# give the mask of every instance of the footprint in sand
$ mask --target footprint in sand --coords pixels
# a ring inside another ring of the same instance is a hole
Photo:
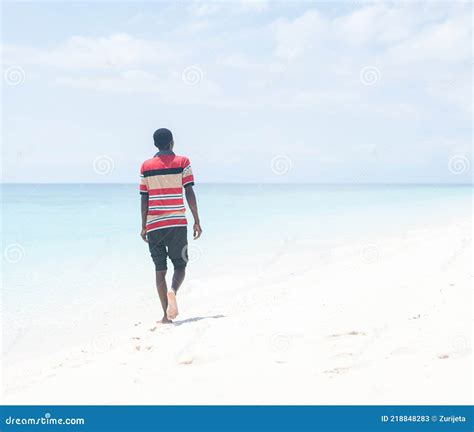
[[[331,357],[334,358],[350,358],[354,356],[354,354],[349,352],[341,352],[343,353],[338,353]]]
[[[87,364],[91,362],[91,357],[86,350],[82,350],[81,351],[69,357],[64,358],[55,368],[62,367],[71,368],[75,368],[80,367]]]
[[[183,365],[189,365],[193,363],[194,362],[194,358],[192,357],[187,357],[189,358],[184,358],[178,362],[178,364]]]
[[[156,331],[157,327],[156,326],[150,329],[148,330],[151,332],[152,332]]]
[[[338,337],[349,336],[366,336],[366,333],[362,332],[354,331],[350,331],[350,332],[334,334],[328,336],[332,338]]]
[[[335,374],[339,375],[340,374],[349,372],[352,369],[349,367],[337,367],[332,369],[326,370],[323,372],[326,374]]]
[[[471,354],[471,349],[469,348],[465,348],[463,349],[457,349],[453,351],[448,351],[442,352],[436,355],[436,358],[441,360],[448,359],[453,359],[462,358]]]
[[[330,343],[333,353],[329,358],[333,367],[322,371],[324,374],[337,375],[345,374],[351,371],[356,367],[360,367],[361,365],[359,361],[362,353],[367,349],[370,339],[367,339],[367,334],[362,331],[353,330],[339,333],[334,333],[327,336],[332,342]]]

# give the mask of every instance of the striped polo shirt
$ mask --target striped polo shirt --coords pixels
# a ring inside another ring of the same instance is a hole
[[[185,208],[183,198],[183,187],[190,185],[194,185],[194,177],[188,157],[175,155],[172,151],[160,151],[152,158],[147,160],[142,164],[141,169],[140,194],[148,195],[149,199],[148,204],[148,210],[146,228],[147,232],[170,227],[185,226],[187,222],[185,215]]]

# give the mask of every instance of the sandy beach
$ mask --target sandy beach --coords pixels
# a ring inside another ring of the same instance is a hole
[[[11,364],[3,370],[3,403],[8,404],[472,404],[472,266],[471,222],[465,219],[450,224],[407,232],[405,236],[381,238],[376,242],[345,245],[311,257],[311,248],[306,254],[314,263],[302,262],[290,251],[280,254],[260,273],[238,272],[186,283],[178,297],[181,313],[173,325],[158,324],[159,304],[152,286],[146,285],[135,288],[139,299],[120,309],[111,307],[102,317],[103,326],[92,330],[94,335],[89,342],[61,350],[63,341],[57,339],[57,352]],[[52,328],[47,338],[57,338]],[[87,322],[80,324],[90,331]]]

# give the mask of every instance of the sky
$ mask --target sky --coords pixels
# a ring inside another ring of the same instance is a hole
[[[165,126],[174,132],[176,153],[189,156],[198,183],[279,183],[472,183],[472,5],[468,2],[390,2],[340,1],[328,3],[317,1],[224,1],[218,2],[177,0],[140,2],[85,1],[81,2],[5,2],[2,13],[2,182],[127,182],[136,182],[141,163],[155,154],[152,138],[155,129]]]

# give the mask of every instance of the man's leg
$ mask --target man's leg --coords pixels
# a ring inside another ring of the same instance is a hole
[[[175,268],[174,270],[171,289],[176,293],[183,282],[185,277],[185,267],[181,267],[179,268]]]
[[[168,297],[167,299],[167,286],[165,277],[168,270],[164,270],[162,271],[156,271],[156,284],[158,293],[163,310],[163,314],[162,323],[168,323],[172,321],[167,318]]]
[[[148,243],[152,258],[155,264],[156,284],[157,289],[163,311],[162,323],[167,323],[171,321],[167,317],[166,311],[168,306],[167,293],[167,286],[165,278],[167,271],[167,254],[166,247],[163,241],[163,234],[161,230],[157,230],[147,234]]]
[[[176,299],[176,294],[179,287],[182,283],[184,279],[185,274],[184,269],[175,269],[173,275],[171,290],[167,291],[167,299],[168,303],[167,310],[167,316],[170,320],[175,318],[178,314],[178,307]]]
[[[185,275],[185,267],[179,268],[175,267],[172,280],[172,284],[171,289],[167,294],[167,316],[170,320],[175,318],[178,314],[178,307],[176,299],[176,294],[184,279]]]
[[[175,227],[171,228],[172,234],[169,239],[168,248],[168,254],[174,266],[174,271],[172,280],[171,289],[167,294],[168,300],[168,305],[167,314],[168,318],[175,318],[178,314],[178,308],[176,298],[176,293],[183,282],[185,277],[185,270],[188,259],[187,246],[187,230],[186,225],[182,227]]]

